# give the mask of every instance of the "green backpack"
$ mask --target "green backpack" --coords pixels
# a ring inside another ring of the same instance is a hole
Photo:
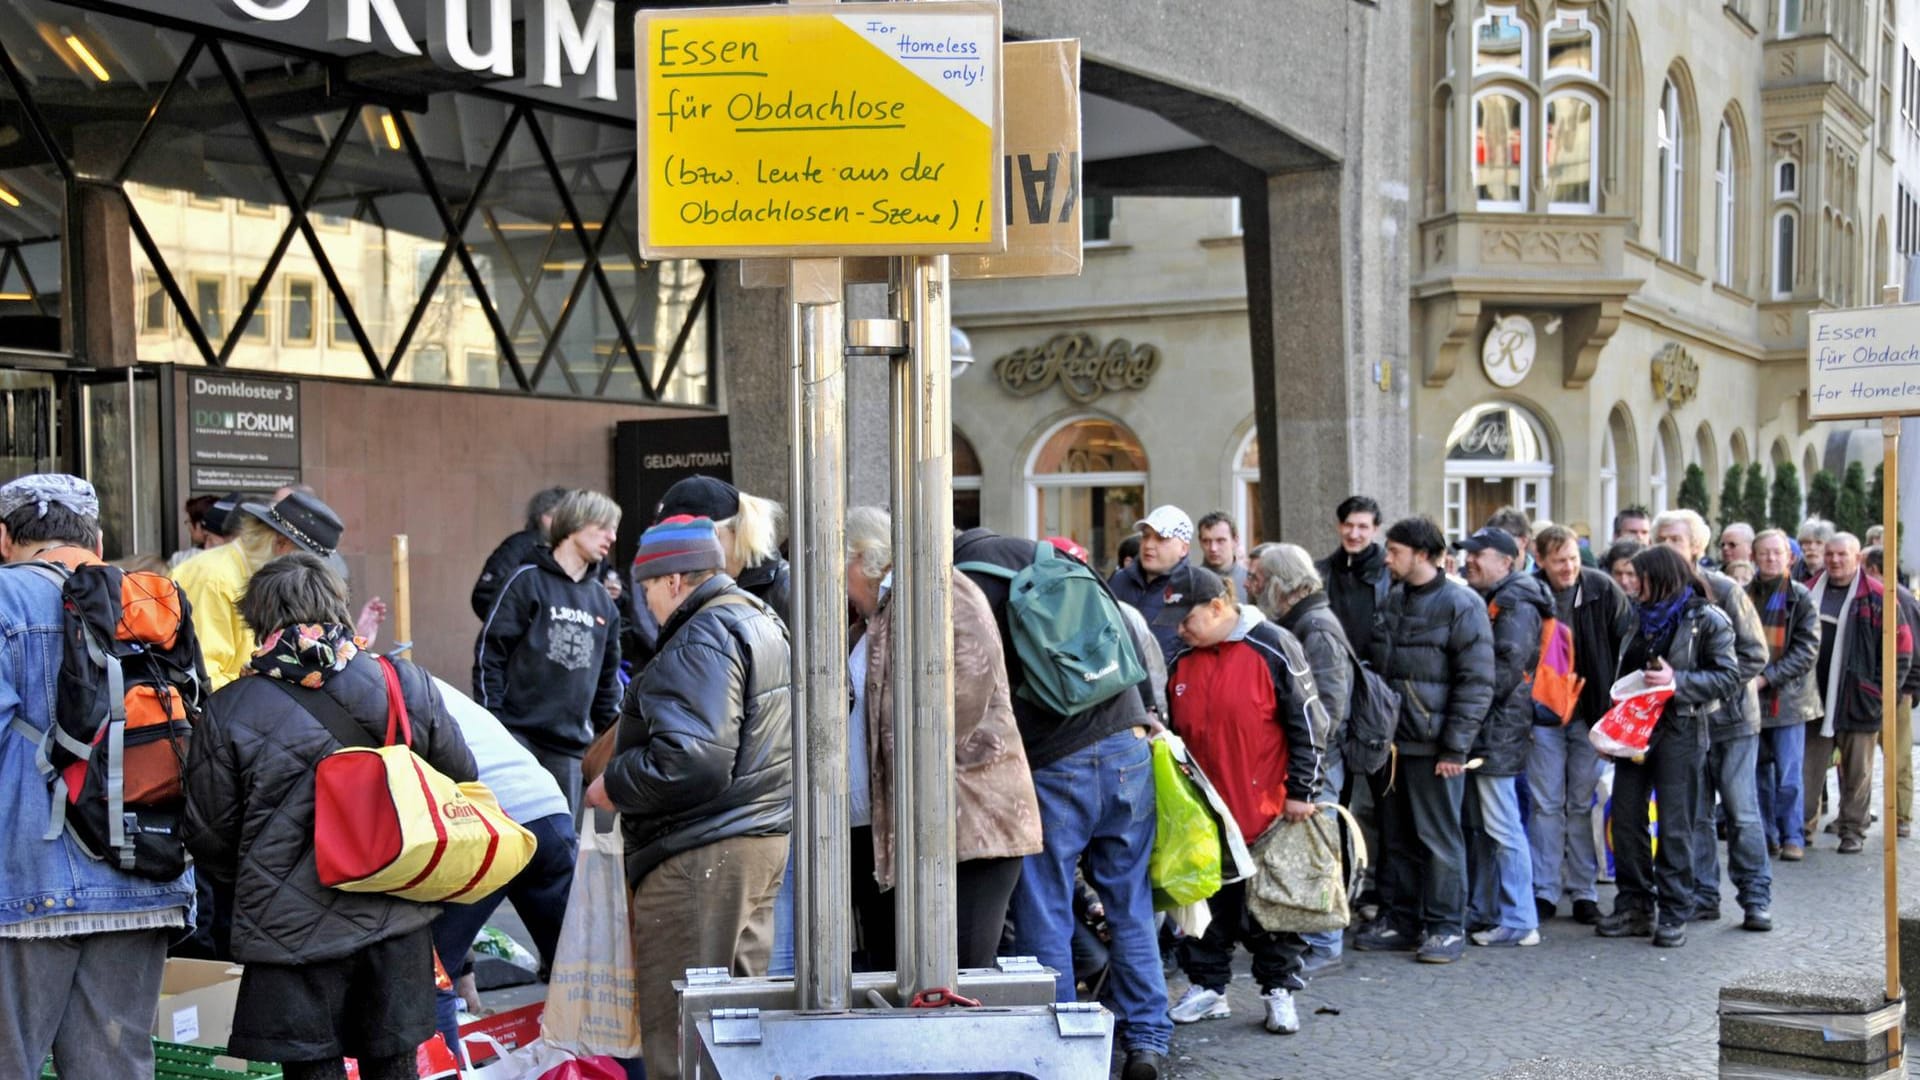
[[[1033,563],[1018,571],[985,562],[958,563],[954,570],[987,575],[1009,581],[1008,628],[1026,678],[1017,695],[1064,718],[1079,715],[1123,693],[1145,679],[1146,672],[1135,652],[1117,603],[1089,566],[1061,554],[1051,543],[1038,541]]]

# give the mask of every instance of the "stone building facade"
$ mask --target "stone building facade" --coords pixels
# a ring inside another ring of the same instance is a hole
[[[1728,464],[1795,464],[1802,484],[1823,462],[1829,430],[1806,419],[1806,325],[1810,310],[1874,303],[1891,261],[1889,229],[1896,46],[1893,4],[1868,0],[1749,0],[1680,4],[1646,0],[1457,0],[1416,6],[1412,36],[1413,364],[1411,503],[1460,536],[1505,502],[1589,529],[1603,542],[1618,508],[1672,506],[1687,465],[1699,464],[1716,496]]]

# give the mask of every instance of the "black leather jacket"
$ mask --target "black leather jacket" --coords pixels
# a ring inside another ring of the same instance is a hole
[[[1714,571],[1702,571],[1711,590],[1713,601],[1728,618],[1735,634],[1736,661],[1738,666],[1738,683],[1730,695],[1727,706],[1713,715],[1711,725],[1712,740],[1719,741],[1746,734],[1757,734],[1761,729],[1759,695],[1753,681],[1764,669],[1769,659],[1764,630],[1755,607],[1739,584],[1729,577]]]
[[[636,886],[656,865],[673,855],[737,836],[786,835],[791,827],[790,655],[785,631],[773,612],[721,573],[698,586],[663,628],[658,652],[623,698],[614,754],[604,775],[607,795],[622,815],[628,883]],[[712,603],[722,596],[738,597],[740,603]]]
[[[1715,712],[1734,707],[1730,702],[1742,684],[1734,627],[1723,611],[1711,602],[1695,596],[1684,609],[1664,658],[1674,670],[1675,691],[1651,737],[1650,752],[1664,738],[1697,738],[1702,750],[1711,742],[1709,725]],[[1637,624],[1623,649],[1615,679],[1627,673],[1627,657],[1640,651],[1636,647],[1639,634]]]
[[[1422,587],[1395,584],[1380,612],[1374,667],[1402,697],[1401,717],[1394,741],[1403,755],[1424,757],[1437,756],[1460,764],[1469,754],[1492,702],[1494,657],[1492,633],[1485,603],[1471,590],[1439,575]]]

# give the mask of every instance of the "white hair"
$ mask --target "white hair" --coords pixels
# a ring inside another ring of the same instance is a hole
[[[876,506],[856,506],[848,512],[845,524],[845,548],[848,561],[857,565],[859,572],[869,579],[878,580],[885,576],[892,564],[892,532],[890,516],[887,510]]]
[[[1697,556],[1705,551],[1711,538],[1711,530],[1703,517],[1695,511],[1685,508],[1668,510],[1659,514],[1654,523],[1654,534],[1656,539],[1661,531],[1674,524],[1682,524],[1687,528],[1692,553]]]
[[[1263,612],[1274,618],[1283,609],[1282,603],[1292,597],[1308,595],[1322,588],[1323,584],[1310,554],[1298,545],[1287,543],[1264,545],[1256,564],[1267,581],[1262,593],[1253,599]]]

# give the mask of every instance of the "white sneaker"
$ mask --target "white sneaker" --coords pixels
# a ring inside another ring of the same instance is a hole
[[[1277,988],[1264,994],[1266,1009],[1265,1029],[1277,1034],[1295,1034],[1301,1029],[1293,997],[1289,991],[1283,988]]]
[[[1230,1004],[1224,993],[1199,986],[1191,986],[1176,1004],[1169,1009],[1169,1018],[1177,1024],[1188,1024],[1203,1020],[1228,1018],[1231,1014]]]

